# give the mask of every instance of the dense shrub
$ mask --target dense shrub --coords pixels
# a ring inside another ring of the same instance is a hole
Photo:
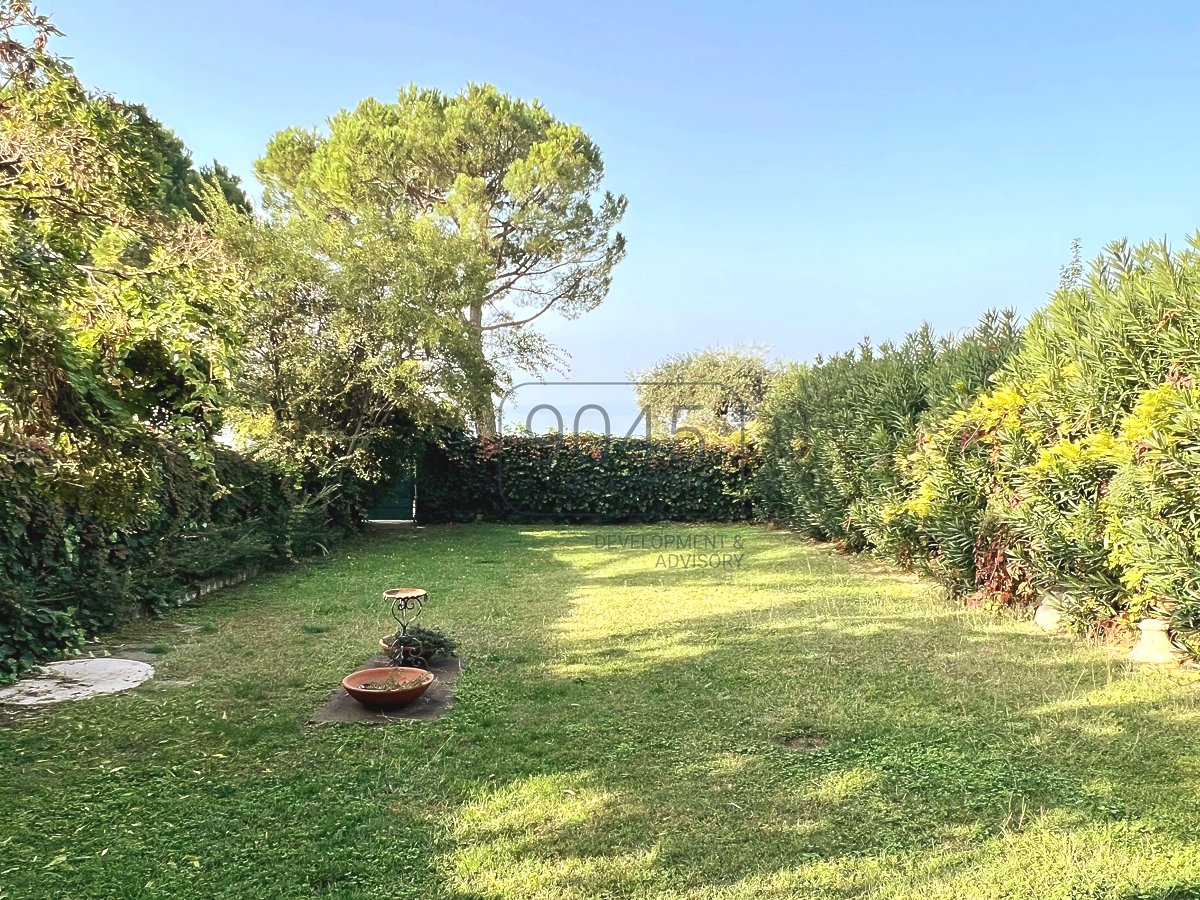
[[[915,450],[921,424],[968,404],[1015,346],[1018,333],[1012,313],[988,314],[972,332],[960,337],[936,338],[928,327],[908,336],[900,345],[884,344],[877,348],[865,343],[856,351],[791,368],[777,380],[762,409],[764,464],[758,485],[765,513],[821,539],[837,540],[854,550],[882,543],[893,545],[894,554],[907,559],[914,553],[890,533],[894,525],[887,506],[910,492],[912,480],[904,459]]]
[[[724,521],[747,519],[752,513],[751,489],[760,458],[752,445],[736,440],[724,443],[683,438],[661,441],[586,434],[562,437],[509,436],[495,440],[476,440],[453,434],[429,450],[418,472],[418,515],[423,522],[494,520],[629,521],[633,520]]]
[[[1200,652],[1200,442],[1200,395],[1190,380],[1165,384],[1142,393],[1120,430],[1132,456],[1113,478],[1105,498],[1105,536],[1111,566],[1119,571],[1132,618],[1138,618],[1140,612],[1165,613],[1171,618],[1176,636],[1194,655]]]
[[[1086,271],[1073,265],[1049,303],[1032,317],[1017,346],[1015,329],[995,321],[941,353],[930,353],[919,337],[896,349],[860,353],[792,371],[767,404],[764,475],[773,514],[798,524],[818,537],[842,539],[850,548],[868,548],[939,578],[955,593],[1018,604],[1050,594],[1077,631],[1123,627],[1151,613],[1170,617],[1177,640],[1200,652],[1200,405],[1194,381],[1200,369],[1200,250],[1194,238],[1187,249],[1173,253],[1164,243],[1114,244]],[[965,379],[952,374],[965,358],[975,364]],[[924,390],[935,374],[943,388]]]
[[[991,457],[981,438],[997,426],[993,409],[975,404],[970,409],[956,411],[939,421],[931,420],[918,430],[913,451],[896,462],[908,489],[881,502],[867,529],[872,545],[883,555],[937,578],[956,596],[975,590],[979,554],[992,552],[1000,531],[985,521],[986,499],[994,478]]]
[[[196,460],[174,448],[149,444],[136,451],[143,458],[128,461],[145,479],[146,488],[121,508],[96,507],[63,483],[58,458],[42,446],[6,442],[0,457],[0,677],[11,676],[43,658],[77,647],[82,640],[130,615],[158,612],[178,603],[203,583],[263,568],[315,551],[354,522],[356,513],[344,497],[320,486],[296,472],[286,472],[219,449],[211,459]]]
[[[249,297],[239,267],[201,220],[200,207],[218,203],[223,189],[193,169],[182,143],[138,106],[84,88],[66,63],[47,54],[47,42],[56,30],[21,2],[0,6],[0,138],[5,202],[0,205],[0,540],[0,677],[7,677],[43,656],[66,649],[135,608],[155,610],[213,572],[229,573],[294,543],[290,535],[308,502],[271,482],[256,499],[249,494],[279,476],[251,471],[213,449],[212,437],[221,427],[220,411],[239,352],[238,325]]]
[[[1031,321],[1021,352],[1015,358],[1006,379],[1020,398],[1015,418],[1020,427],[998,433],[997,463],[1002,489],[990,501],[996,515],[1013,524],[1013,554],[1026,560],[1042,588],[1064,585],[1081,622],[1121,615],[1127,603],[1120,567],[1110,564],[1111,549],[1105,536],[1108,486],[1118,472],[1134,464],[1134,448],[1122,434],[1122,423],[1145,391],[1157,388],[1182,372],[1195,372],[1200,361],[1200,308],[1197,298],[1200,276],[1194,253],[1172,254],[1163,243],[1132,249],[1120,242],[1094,263],[1089,275],[1063,287]]]
[[[1051,590],[1077,630],[1138,619],[1153,607],[1172,610],[1183,632],[1188,602],[1177,573],[1189,557],[1181,549],[1191,531],[1182,498],[1194,483],[1187,462],[1188,435],[1196,433],[1187,405],[1192,375],[1200,361],[1199,271],[1195,250],[1172,254],[1162,243],[1132,249],[1117,243],[1084,274],[1069,280],[1031,320],[1020,349],[1001,374],[999,384],[963,414],[941,422],[912,463],[919,476],[917,489],[897,508],[932,557],[954,557],[988,530],[1003,535],[1008,568],[1022,573],[1026,599]],[[969,567],[957,566],[953,583],[995,593],[1000,587]]]

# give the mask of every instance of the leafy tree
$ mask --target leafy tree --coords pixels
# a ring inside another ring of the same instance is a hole
[[[172,206],[164,177],[169,171],[158,136],[141,109],[84,90],[68,66],[46,53],[46,42],[57,30],[22,1],[0,6],[0,268],[0,437],[52,447],[63,463],[62,484],[89,496],[128,493],[137,479],[136,448],[161,435],[200,446],[219,425],[219,407],[236,354],[242,280],[222,247],[201,224]]]
[[[409,452],[414,433],[455,422],[456,401],[486,379],[486,364],[457,317],[463,301],[462,273],[471,260],[449,256],[441,234],[426,221],[401,217],[390,222],[297,216],[269,221],[248,216],[226,205],[210,207],[211,223],[242,261],[254,293],[242,336],[246,345],[229,419],[242,443],[259,455],[311,463],[327,473],[377,480],[389,474],[398,456]]]
[[[213,160],[210,164],[202,165],[197,171],[195,176],[191,181],[193,195],[196,199],[194,206],[195,213],[202,221],[205,217],[203,211],[204,186],[210,184],[215,186],[227,204],[240,212],[248,214],[253,211],[253,205],[241,185],[241,179],[220,162]]]
[[[424,264],[433,263],[429,285],[415,285],[411,271],[399,271],[395,284],[380,284],[378,289],[438,308],[444,297],[454,297],[460,304],[447,328],[461,330],[487,365],[482,378],[471,381],[465,405],[480,434],[495,434],[494,396],[511,366],[539,372],[554,362],[557,350],[529,326],[551,309],[571,318],[595,308],[607,294],[613,267],[624,255],[625,241],[615,230],[627,206],[624,198],[600,191],[604,171],[598,148],[578,126],[558,121],[538,103],[513,98],[489,85],[472,84],[456,96],[414,86],[402,90],[394,104],[369,99],[329,120],[327,132],[292,128],[275,135],[257,168],[267,209],[276,221],[340,222],[360,240],[378,246],[397,241],[391,256],[402,258],[414,234],[423,242],[416,255]]]
[[[645,411],[653,434],[668,435],[679,425],[723,435],[741,428],[754,420],[777,372],[777,367],[767,359],[762,348],[725,348],[713,347],[667,358],[646,371],[630,375],[639,383],[636,388],[639,407]]]
[[[215,187],[227,204],[245,213],[252,212],[252,204],[242,188],[238,177],[217,161],[196,170],[190,153],[182,141],[169,129],[152,117],[142,104],[123,104],[131,119],[132,127],[140,133],[145,155],[154,163],[158,176],[160,210],[165,213],[183,212],[200,222],[204,220],[204,198],[210,186]]]
[[[229,494],[211,443],[237,354],[243,284],[233,261],[188,205],[218,203],[218,186],[195,180],[190,195],[177,190],[192,174],[183,147],[141,108],[85,91],[67,65],[46,50],[56,29],[21,0],[0,3],[0,449],[0,679],[71,645],[137,603],[148,609],[169,598],[179,572],[215,545],[228,561],[253,544],[266,556],[256,520],[226,542],[218,493]],[[307,512],[288,495],[274,507],[287,516],[278,546],[290,550],[297,523]],[[247,503],[239,509],[251,521],[266,504]],[[285,486],[277,480],[263,482],[273,499]]]

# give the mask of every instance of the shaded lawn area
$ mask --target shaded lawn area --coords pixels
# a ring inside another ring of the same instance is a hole
[[[469,526],[382,534],[311,565],[223,593],[160,621],[136,623],[115,638],[159,651],[159,678],[131,693],[67,706],[0,728],[0,897],[668,898],[1159,898],[1200,896],[1200,768],[1196,674],[1129,671],[1121,651],[1042,636],[1031,624],[960,610],[926,584],[769,530],[752,528]],[[303,724],[345,673],[369,655],[390,621],[379,592],[410,583],[431,589],[425,621],[453,632],[469,660],[452,713],[443,721],[378,728]],[[721,539],[743,557],[738,568],[663,569],[654,550],[619,550],[618,541],[666,533]]]

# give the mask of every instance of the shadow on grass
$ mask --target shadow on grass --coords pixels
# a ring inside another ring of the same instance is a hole
[[[196,683],[95,700],[0,732],[6,779],[0,779],[0,880],[12,896],[763,897],[1184,897],[1190,885],[1178,880],[1197,831],[1196,759],[1186,752],[1195,730],[1195,706],[1167,683],[1128,673],[1108,655],[931,601],[927,587],[812,548],[786,534],[746,530],[746,560],[738,570],[657,570],[653,558],[597,549],[597,528],[469,527],[427,530],[414,540],[383,537],[347,548],[319,566],[274,576],[142,629],[137,637],[171,644],[161,674]],[[308,730],[301,724],[388,627],[379,591],[402,583],[431,588],[427,621],[453,632],[469,661],[447,719],[409,727]]]
[[[884,874],[904,871],[912,886],[943,887],[991,865],[999,873],[1007,847],[1037,857],[1026,843],[1067,835],[1121,837],[1127,827],[1160,841],[1193,842],[1197,823],[1195,799],[1173,787],[1200,775],[1195,760],[1181,754],[1195,726],[1190,711],[1125,683],[1128,670],[1101,652],[1057,642],[1019,626],[915,602],[922,586],[883,574],[842,587],[843,596],[801,596],[781,604],[738,606],[745,592],[702,571],[671,573],[673,590],[710,592],[715,600],[646,628],[636,628],[639,592],[649,610],[663,574],[630,571],[606,559],[571,563],[575,584],[560,616],[527,642],[554,664],[524,672],[518,701],[495,726],[521,732],[527,752],[492,762],[493,774],[460,809],[464,817],[447,864],[464,897],[556,889],[583,896],[631,896],[656,890],[820,891],[811,896],[859,896]],[[815,564],[804,546],[778,536],[770,541],[776,563]],[[1049,884],[1092,877],[1040,861],[1043,869],[994,877],[1045,879]],[[586,531],[537,538],[569,562]],[[819,592],[823,578],[846,575],[840,560],[827,560],[811,576],[791,575]],[[905,612],[902,592],[881,605],[873,589],[911,591],[917,610]],[[626,604],[620,609],[579,611],[602,597]],[[608,635],[578,625],[597,616],[613,626]],[[1085,896],[1124,897],[1114,884]],[[586,814],[562,815],[587,796]],[[496,807],[510,813],[489,817],[478,810]],[[478,767],[480,758],[463,758],[463,767]]]

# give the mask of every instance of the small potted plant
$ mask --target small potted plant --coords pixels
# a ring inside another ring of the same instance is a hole
[[[400,628],[393,634],[380,639],[380,649],[386,654],[393,665],[426,668],[433,664],[455,657],[457,648],[453,639],[438,629],[414,625],[406,629]]]
[[[352,673],[342,680],[342,686],[356,701],[367,706],[386,708],[401,706],[416,700],[437,680],[428,669],[431,661],[455,656],[455,643],[439,630],[415,625],[415,620],[423,610],[428,592],[419,588],[396,588],[384,592],[384,598],[390,602],[392,614],[399,626],[396,632],[380,641],[380,647],[387,655],[390,665],[370,668]]]

